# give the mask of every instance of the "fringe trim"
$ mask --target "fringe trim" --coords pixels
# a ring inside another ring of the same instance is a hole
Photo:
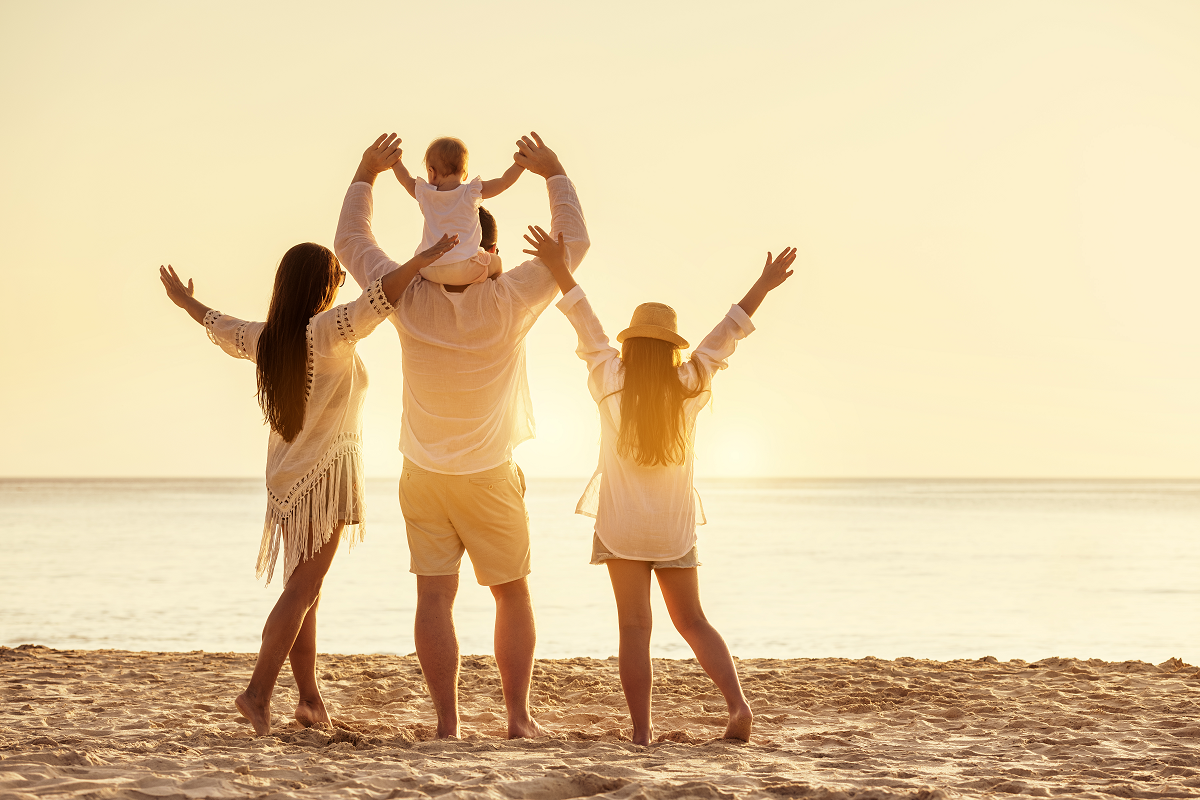
[[[359,443],[355,440],[346,440],[341,447],[331,453],[320,474],[313,478],[302,494],[291,500],[286,511],[272,501],[268,502],[263,534],[256,567],[256,579],[267,573],[267,587],[271,582],[280,551],[284,553],[284,581],[285,585],[298,565],[314,556],[330,539],[339,522],[346,521],[343,537],[350,549],[365,538],[363,471]],[[345,498],[344,514],[341,508],[343,494]]]

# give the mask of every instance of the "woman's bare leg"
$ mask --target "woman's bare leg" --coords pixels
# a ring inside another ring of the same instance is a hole
[[[293,646],[309,612],[319,597],[322,585],[338,546],[343,526],[339,524],[326,544],[312,557],[297,566],[284,588],[264,627],[260,651],[249,686],[235,701],[237,708],[252,724],[258,736],[269,733],[271,724],[270,701],[278,675]]]
[[[664,568],[655,573],[667,607],[675,627],[687,642],[703,668],[724,696],[729,712],[729,722],[723,738],[749,740],[752,727],[753,715],[741,688],[735,665],[724,640],[706,618],[700,604],[697,568]]]
[[[299,697],[295,713],[295,719],[307,728],[316,725],[332,727],[332,722],[322,698],[316,675],[316,619],[320,601],[320,594],[305,616],[300,630],[289,654],[289,659],[293,675],[296,683]]]
[[[622,685],[633,723],[633,743],[646,746],[653,740],[653,728],[651,714],[651,701],[653,674],[650,656],[650,640],[652,628],[652,613],[650,603],[650,562],[619,559],[610,559],[605,562],[608,568],[617,606],[620,633],[619,666]]]

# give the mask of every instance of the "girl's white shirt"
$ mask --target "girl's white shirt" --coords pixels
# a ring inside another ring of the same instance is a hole
[[[383,291],[381,278],[371,283],[357,299],[313,316],[306,328],[308,347],[307,400],[302,428],[290,443],[272,429],[269,434],[266,473],[268,505],[256,574],[267,572],[269,585],[285,528],[285,583],[296,566],[328,541],[347,502],[356,519],[362,520],[363,476],[361,457],[362,408],[368,384],[368,375],[354,345],[383,322],[394,310]],[[255,361],[264,323],[245,321],[211,309],[203,320],[210,339],[232,357]],[[363,538],[363,523],[348,527],[343,536],[352,544]]]
[[[622,456],[616,446],[620,428],[620,406],[623,375],[619,350],[612,347],[581,287],[576,286],[556,304],[576,329],[579,341],[576,354],[587,363],[589,389],[599,408],[601,420],[601,442],[598,466],[577,505],[576,513],[596,518],[595,532],[607,549],[618,557],[631,560],[660,561],[679,559],[688,553],[696,542],[696,525],[705,523],[702,505],[693,484],[693,454],[690,445],[681,464],[644,466]],[[711,398],[710,385],[716,372],[727,367],[727,358],[734,352],[737,342],[755,330],[749,316],[736,304],[677,370],[680,380],[689,391],[700,390],[698,395],[684,401],[683,409],[689,445],[694,442],[696,416]]]
[[[433,246],[446,234],[459,235],[459,244],[440,258],[438,263],[443,265],[472,259],[479,251],[483,236],[479,218],[478,209],[482,201],[482,179],[477,178],[448,191],[438,191],[437,187],[420,178],[415,178],[415,194],[424,219],[422,241],[414,254],[419,254]]]

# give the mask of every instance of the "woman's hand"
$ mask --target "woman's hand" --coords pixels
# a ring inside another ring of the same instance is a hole
[[[186,288],[170,264],[165,267],[160,266],[160,279],[164,286],[169,299],[180,308],[187,308],[187,301],[193,298],[194,290],[193,281],[189,278]]]
[[[440,240],[428,249],[418,254],[409,263],[419,262],[418,270],[431,265],[444,255],[455,247],[459,243],[459,239],[458,235],[444,234]]]
[[[555,279],[564,295],[576,286],[575,282],[567,266],[565,258],[566,250],[563,240],[563,232],[559,232],[557,241],[551,238],[544,230],[537,226],[529,226],[530,234],[525,235],[524,239],[532,245],[534,249],[524,249],[522,252],[538,257],[548,268]]]
[[[171,265],[160,266],[160,279],[163,284],[169,299],[176,305],[188,312],[195,321],[201,324],[210,309],[195,299],[193,282],[190,278],[185,287]]]
[[[373,185],[378,174],[390,169],[400,161],[403,152],[400,147],[401,141],[394,132],[390,134],[381,134],[372,145],[365,150],[354,178],[353,182],[366,182]]]
[[[442,238],[434,245],[410,259],[402,265],[383,276],[381,285],[388,302],[395,306],[411,282],[421,269],[432,264],[459,243],[459,239],[457,235],[444,234]]]

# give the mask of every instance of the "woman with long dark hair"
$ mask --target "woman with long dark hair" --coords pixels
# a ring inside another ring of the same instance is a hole
[[[373,283],[354,302],[332,306],[346,275],[332,251],[314,243],[298,244],[285,253],[278,267],[266,322],[243,321],[207,307],[194,298],[191,279],[185,287],[171,266],[160,267],[160,277],[169,298],[205,327],[211,340],[231,356],[251,360],[256,366],[259,405],[270,428],[266,474],[268,504],[257,566],[258,578],[266,571],[269,585],[279,553],[283,551],[284,588],[265,625],[258,659],[248,688],[236,698],[236,706],[261,736],[271,729],[270,698],[284,659],[289,659],[300,697],[294,716],[304,726],[332,724],[315,676],[316,620],[322,583],[342,537],[352,545],[363,538],[363,472],[361,456],[361,414],[368,376],[354,345],[385,319],[419,270],[433,263],[457,243],[449,236]]]
[[[555,278],[564,296],[558,305],[576,329],[579,341],[576,352],[589,368],[588,386],[601,415],[601,447],[598,467],[575,511],[596,518],[591,564],[607,564],[616,601],[620,628],[619,671],[633,723],[633,743],[647,745],[653,738],[651,711],[652,670],[649,647],[651,631],[650,576],[653,571],[674,624],[725,698],[730,717],[723,737],[749,741],[754,717],[740,686],[734,662],[722,637],[706,619],[699,599],[696,525],[706,522],[694,487],[692,447],[697,414],[708,401],[713,374],[724,368],[738,341],[755,329],[750,319],[768,292],[790,278],[796,250],[787,247],[776,259],[768,255],[762,276],[683,363],[679,352],[689,344],[678,334],[674,309],[660,303],[644,303],[636,308],[630,326],[618,335],[621,351],[611,347],[600,323],[563,260],[562,243],[551,240],[541,228],[531,227],[527,241]]]

